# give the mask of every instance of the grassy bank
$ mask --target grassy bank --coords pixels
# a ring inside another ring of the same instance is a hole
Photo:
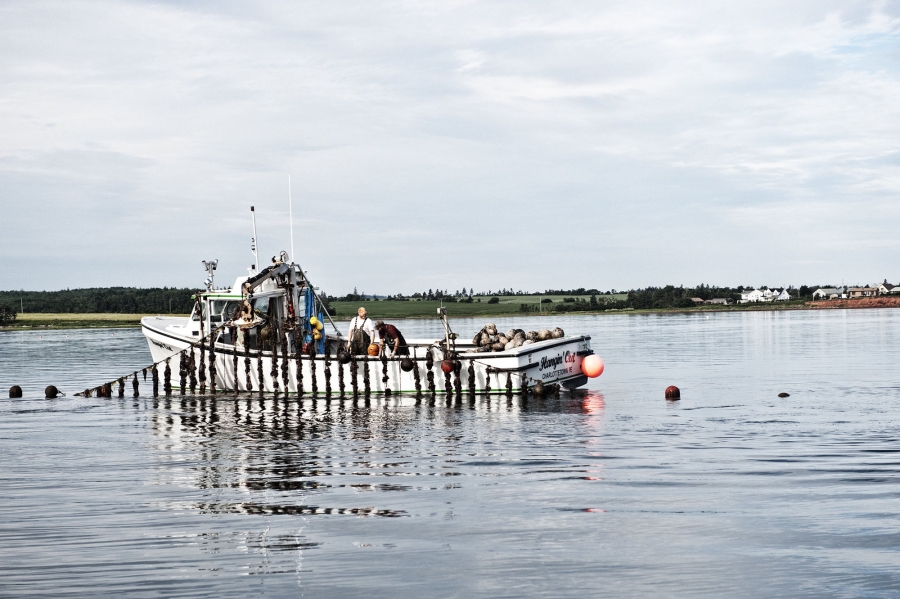
[[[79,328],[131,328],[138,327],[144,314],[93,313],[28,313],[19,315],[13,324],[2,328],[4,330],[60,329]]]
[[[437,308],[441,306],[441,301],[406,301],[384,300],[382,301],[332,302],[332,306],[337,312],[338,318],[347,319],[356,314],[357,309],[361,306],[365,306],[373,319],[408,318],[417,318],[437,316]],[[449,315],[458,317],[503,315],[516,314],[520,313],[520,303],[504,302],[493,304],[472,302],[474,303],[444,303]]]

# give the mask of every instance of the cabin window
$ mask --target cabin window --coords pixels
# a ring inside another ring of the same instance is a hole
[[[295,312],[297,315],[302,317],[305,313],[306,307],[306,296],[302,292],[299,296],[297,303],[295,307]]]
[[[231,319],[235,316],[235,311],[241,303],[236,300],[215,300],[210,302],[211,306],[210,314],[211,322],[216,323],[221,323]]]
[[[206,306],[204,302],[200,302],[199,307],[200,305],[199,311],[196,305],[192,311],[191,320],[193,321],[197,321],[201,320],[201,317],[205,319],[206,311]]]
[[[252,306],[255,313],[259,313],[263,316],[267,316],[269,312],[270,301],[270,297],[257,297],[252,300]]]

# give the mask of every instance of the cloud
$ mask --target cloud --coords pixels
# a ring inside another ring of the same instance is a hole
[[[893,206],[900,182],[896,140],[900,138],[899,17],[896,3],[616,3],[290,3],[38,2],[6,2],[0,8],[0,204],[9,224],[0,246],[1,288],[56,288],[98,284],[187,285],[203,280],[198,260],[218,256],[222,270],[239,274],[248,266],[248,206],[257,205],[263,249],[272,255],[287,245],[287,174],[292,175],[298,253],[326,290],[414,291],[424,287],[623,287],[661,283],[834,280],[841,277],[890,278],[893,264],[879,248],[891,246],[899,223]],[[758,239],[751,253],[741,241]]]

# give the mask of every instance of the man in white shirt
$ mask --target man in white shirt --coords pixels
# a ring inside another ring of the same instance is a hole
[[[367,354],[368,345],[375,340],[375,331],[373,323],[367,316],[367,311],[364,307],[360,307],[357,313],[358,315],[351,320],[348,331],[348,337],[351,351],[353,355],[362,355]]]

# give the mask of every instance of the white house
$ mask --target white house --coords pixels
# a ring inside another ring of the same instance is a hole
[[[892,284],[885,282],[877,286],[877,295],[886,295],[891,294],[900,293],[900,286]]]
[[[766,301],[771,301],[764,298],[764,290],[755,289],[755,290],[741,292],[741,298],[740,303],[746,303]]]
[[[813,292],[813,299],[833,299],[840,298],[842,293],[842,289],[838,288],[820,288]]]
[[[740,303],[764,302],[781,301],[787,301],[792,299],[786,288],[779,288],[777,289],[757,289],[750,291],[745,291],[741,293],[741,298]]]
[[[790,301],[791,297],[787,289],[785,288],[778,289],[772,290],[774,296],[773,299],[775,301]]]

